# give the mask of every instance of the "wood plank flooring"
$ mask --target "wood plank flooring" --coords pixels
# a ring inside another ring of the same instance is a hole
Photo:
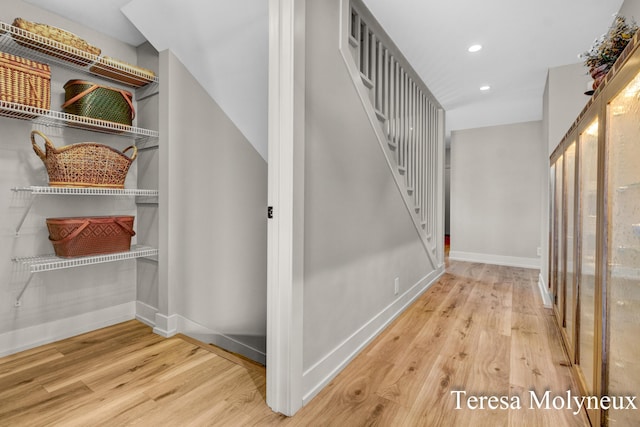
[[[574,416],[568,409],[530,409],[532,389],[540,400],[548,389],[550,400],[557,395],[566,396],[567,390],[578,395],[551,311],[542,308],[537,288],[537,271],[452,261],[445,275],[378,337],[333,381],[315,398],[292,418],[272,413],[265,403],[265,367],[180,335],[167,339],[153,334],[150,328],[134,320],[0,359],[0,426],[273,426],[488,426],[588,426],[583,413]],[[495,396],[511,403],[520,397],[521,409],[488,409],[487,396]],[[485,396],[484,409],[470,409],[465,402],[469,396]],[[454,390],[467,392],[457,410]]]

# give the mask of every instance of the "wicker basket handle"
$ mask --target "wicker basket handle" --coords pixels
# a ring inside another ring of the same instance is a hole
[[[128,150],[133,149],[133,153],[131,157],[130,158],[131,161],[134,161],[136,158],[138,153],[138,149],[137,146],[133,145],[128,147],[122,152],[123,154],[127,152]]]
[[[88,94],[95,90],[101,86],[94,84],[85,90],[81,92],[75,96],[65,101],[65,102],[62,106],[63,110]],[[135,109],[133,105],[132,101],[129,96],[130,94],[123,90],[119,90],[119,91],[128,104],[130,108],[131,114],[131,120],[135,119]]]
[[[63,244],[77,237],[86,227],[90,225],[90,221],[89,220],[85,220],[82,224],[71,233],[62,239],[58,240],[53,240],[49,238],[53,244]]]
[[[55,147],[47,136],[41,132],[37,130],[33,130],[31,133],[31,137],[32,145],[34,152],[39,156],[42,161],[45,161],[47,155],[41,149],[38,145],[35,140],[35,135],[41,136],[45,141],[45,146],[47,150],[51,150],[56,153],[56,149]]]
[[[125,223],[116,218],[115,221],[123,230],[129,234],[129,235],[134,236],[136,235],[135,231],[131,228]]]

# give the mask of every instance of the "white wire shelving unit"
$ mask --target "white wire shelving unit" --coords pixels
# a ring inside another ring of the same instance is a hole
[[[152,247],[141,245],[132,245],[130,251],[124,252],[69,258],[58,257],[52,254],[41,255],[29,257],[22,257],[14,258],[13,261],[27,268],[30,273],[35,273],[62,269],[79,267],[89,265],[146,257],[154,257],[158,255],[158,249]]]
[[[19,56],[26,56],[47,63],[53,63],[72,70],[79,70],[131,87],[149,89],[157,91],[158,77],[143,70],[115,60],[93,54],[22,29],[4,22],[0,22],[0,51]]]
[[[17,192],[26,192],[35,195],[69,195],[92,196],[130,196],[153,197],[158,197],[158,190],[140,189],[116,189],[112,188],[64,187],[34,186],[30,186],[28,187],[20,187],[12,188],[12,191]]]
[[[158,76],[152,77],[124,64],[110,61],[101,56],[91,54],[5,23],[0,21],[0,51],[13,55],[29,58],[46,63],[52,63],[67,69],[93,75],[130,87],[138,87],[135,99],[140,100],[158,92]],[[3,100],[0,100],[0,115],[18,119],[29,120],[36,124],[47,126],[72,127],[133,138],[144,148],[152,148],[156,145],[159,135],[157,131],[55,111],[28,106]],[[150,82],[141,87],[132,83],[137,78]]]
[[[132,245],[130,251],[122,252],[80,257],[68,258],[64,258],[51,254],[28,257],[21,257],[13,258],[13,261],[29,271],[29,276],[17,297],[14,304],[16,306],[20,306],[22,297],[30,284],[35,273],[99,264],[141,258],[147,258],[156,259],[159,249],[142,245]]]
[[[135,89],[137,101],[158,94],[159,81],[157,76],[149,74],[142,69],[111,59],[89,53],[0,21],[0,51],[13,55],[29,58],[34,60],[105,79]],[[0,100],[0,116],[28,120],[37,125],[75,128],[125,137],[134,139],[139,150],[158,148],[159,131],[152,130],[45,109],[28,106],[8,101]],[[142,245],[132,245],[130,250],[125,252],[82,257],[64,258],[50,254],[26,257],[14,257],[12,261],[29,272],[29,276],[15,301],[15,306],[20,306],[22,297],[29,285],[35,273],[141,258],[145,258],[157,261],[158,249]],[[135,196],[137,204],[157,204],[158,190],[135,189],[87,188],[28,186],[10,189],[17,193],[29,194],[31,199],[16,229],[18,235],[37,195],[112,196]]]

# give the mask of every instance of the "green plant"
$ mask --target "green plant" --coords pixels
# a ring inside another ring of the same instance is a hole
[[[591,70],[599,67],[609,69],[619,56],[632,38],[638,29],[635,21],[627,22],[624,16],[616,15],[614,20],[607,33],[604,34],[595,40],[590,50],[580,55],[583,60],[585,65]]]

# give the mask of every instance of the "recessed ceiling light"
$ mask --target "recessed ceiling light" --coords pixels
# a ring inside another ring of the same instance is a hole
[[[477,52],[481,50],[482,49],[482,45],[478,44],[477,44],[470,46],[468,49],[468,51],[474,53],[472,52]]]
[[[491,89],[492,88],[488,85],[483,85],[485,86],[481,86],[480,89],[482,91],[487,91]]]

